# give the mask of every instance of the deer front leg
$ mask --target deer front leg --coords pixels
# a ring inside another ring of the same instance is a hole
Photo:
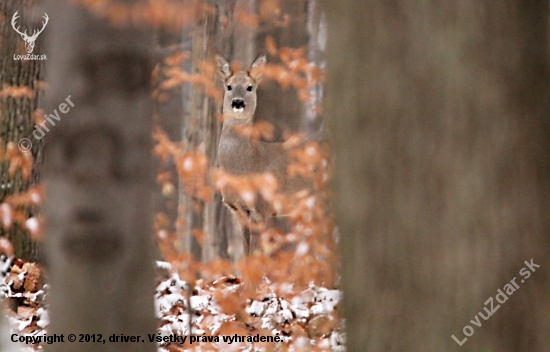
[[[263,215],[254,208],[250,208],[241,201],[239,200],[231,202],[224,200],[224,202],[231,210],[238,220],[243,236],[243,251],[245,255],[250,255],[260,248],[260,236],[267,226]]]
[[[244,251],[245,255],[252,255],[260,246],[259,240],[261,233],[259,226],[254,221],[249,211],[246,213],[247,217],[239,217],[243,235],[243,239]]]
[[[248,228],[247,240],[248,242],[248,255],[250,255],[254,254],[254,252],[260,248],[260,239],[261,231],[258,231],[252,228]]]
[[[250,217],[251,213],[249,209],[239,202],[228,202],[224,200],[224,204],[228,207],[238,220],[241,230],[243,237],[243,253],[246,255],[250,255],[251,251],[251,221]],[[257,241],[253,241],[253,245],[257,243]]]
[[[244,250],[243,251],[245,255],[250,255],[250,251],[251,245],[250,241],[251,237],[251,231],[249,227],[247,226],[242,226],[243,240],[243,246]]]

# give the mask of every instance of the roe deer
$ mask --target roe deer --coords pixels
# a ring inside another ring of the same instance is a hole
[[[309,182],[301,177],[288,177],[287,172],[289,161],[288,150],[284,148],[282,142],[267,142],[253,139],[236,130],[240,127],[251,126],[253,123],[257,100],[257,90],[266,61],[265,55],[260,55],[252,64],[248,71],[232,72],[229,64],[222,56],[216,56],[219,71],[224,83],[223,113],[224,119],[218,150],[218,158],[221,169],[230,174],[243,176],[266,173],[271,173],[277,181],[279,194],[290,195],[308,187]],[[228,187],[222,187],[221,191],[224,202],[238,218],[244,237],[244,253],[248,255],[253,253],[259,246],[259,231],[265,229],[267,222],[271,217],[284,215],[256,191],[254,206],[250,206],[250,202],[246,202],[236,190]]]

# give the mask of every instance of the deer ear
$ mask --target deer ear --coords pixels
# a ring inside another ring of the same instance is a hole
[[[267,59],[265,54],[260,54],[255,60],[252,64],[249,70],[249,74],[258,84],[261,79],[262,79],[263,73]]]
[[[219,55],[216,55],[216,60],[218,68],[218,71],[221,77],[225,80],[229,78],[232,74],[230,66],[227,60],[223,57]]]

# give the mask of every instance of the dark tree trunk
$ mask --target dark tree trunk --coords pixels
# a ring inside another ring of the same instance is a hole
[[[329,81],[328,108],[336,150],[335,189],[338,222],[340,226],[348,351],[546,351],[550,342],[549,217],[549,82],[547,52],[547,1],[447,1],[435,2],[346,0],[324,2],[329,23],[328,56]],[[481,328],[471,323],[486,301],[515,276],[520,287],[488,321],[481,319]],[[531,258],[540,266],[524,283],[519,272]],[[462,341],[466,324],[474,331],[461,348],[451,335]]]
[[[4,90],[0,95],[0,144],[5,151],[9,141],[17,145],[24,138],[28,139],[32,145],[29,151],[23,153],[31,153],[34,164],[33,172],[30,178],[25,178],[19,170],[13,175],[8,174],[9,161],[2,161],[0,165],[0,202],[4,201],[7,196],[24,192],[32,185],[39,181],[39,169],[42,162],[42,151],[43,139],[35,139],[32,134],[34,125],[33,111],[37,108],[40,94],[37,83],[42,77],[43,60],[15,60],[13,55],[23,55],[27,53],[22,37],[12,28],[11,23],[14,14],[18,11],[17,25],[21,31],[31,32],[40,27],[43,14],[39,5],[41,1],[24,0],[26,1],[4,1],[0,3],[0,34],[2,41],[0,48],[0,91]],[[16,222],[8,229],[0,228],[0,234],[7,237],[14,245],[16,257],[29,260],[38,260],[38,244],[30,239],[28,232],[20,222]],[[28,94],[17,96],[6,94],[6,87],[28,87]],[[43,54],[42,45],[43,35],[39,35],[32,54]],[[29,216],[36,215],[37,209],[26,208],[22,211]],[[24,148],[28,142],[21,142]]]
[[[101,334],[105,340],[112,334],[140,335],[144,342],[134,343],[78,343],[78,351],[155,351],[157,347],[146,338],[156,330],[153,306],[154,283],[151,251],[152,245],[152,203],[151,198],[153,175],[151,155],[152,105],[150,98],[151,59],[149,55],[151,36],[145,31],[124,23],[113,26],[81,6],[59,0],[47,1],[51,21],[48,34],[48,73],[50,88],[46,107],[47,111],[70,109],[51,130],[45,179],[47,187],[47,200],[44,207],[47,223],[45,238],[46,261],[51,289],[49,334]],[[52,345],[54,351],[74,351],[76,344],[67,342]],[[135,5],[139,1],[125,1],[124,5]]]

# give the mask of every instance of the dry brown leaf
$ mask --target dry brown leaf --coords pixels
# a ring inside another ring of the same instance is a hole
[[[41,287],[41,269],[39,265],[35,263],[27,263],[23,265],[23,270],[27,272],[24,283],[24,289],[29,292],[34,292],[38,291]]]
[[[214,292],[214,297],[216,302],[224,313],[230,315],[237,314],[241,314],[244,310],[244,301],[237,296],[232,294],[225,294],[219,290]]]

